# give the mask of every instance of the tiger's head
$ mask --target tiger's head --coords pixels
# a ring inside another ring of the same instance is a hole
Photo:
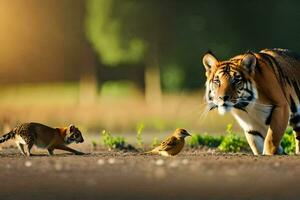
[[[65,137],[65,142],[68,144],[70,144],[74,142],[77,143],[83,143],[84,141],[81,131],[78,128],[71,124],[72,125],[69,125],[67,129],[67,133]]]
[[[227,61],[219,61],[210,51],[204,55],[203,59],[203,63],[206,70],[206,99],[208,103],[210,110],[217,108],[219,113],[223,115],[225,112],[229,112],[234,108],[239,109],[244,111],[249,104],[254,102],[257,98],[257,93],[256,86],[254,80],[254,76],[255,68],[257,63],[257,59],[253,53],[248,53],[234,57]]]

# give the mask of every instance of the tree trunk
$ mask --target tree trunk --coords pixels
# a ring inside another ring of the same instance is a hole
[[[160,71],[159,64],[157,60],[158,59],[152,59],[146,64],[145,73],[145,99],[147,104],[151,107],[155,109],[160,109],[161,107],[162,92],[161,91]]]
[[[80,80],[79,91],[79,103],[82,105],[92,105],[96,103],[97,97],[97,92],[98,84],[96,71],[97,61],[95,54],[92,50],[92,48],[90,44],[86,41],[84,41],[85,42],[84,44],[82,64]]]

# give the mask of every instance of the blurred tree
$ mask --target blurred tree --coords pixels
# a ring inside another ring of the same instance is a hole
[[[300,48],[298,41],[300,29],[295,25],[300,17],[300,1],[243,1],[232,0],[228,1],[214,0],[199,1],[195,0],[184,1],[176,0],[88,0],[87,35],[105,65],[118,66],[122,63],[139,63],[146,66],[146,92],[152,100],[155,95],[151,94],[149,86],[153,86],[153,93],[159,91],[159,86],[168,91],[175,91],[179,89],[196,89],[204,85],[205,77],[201,59],[203,54],[208,50],[212,50],[221,60],[250,50],[257,51],[264,48],[289,48],[298,52]],[[162,84],[158,83],[161,78]]]
[[[170,1],[161,1],[155,0],[151,1],[145,0],[108,0],[104,1],[90,0],[87,3],[88,14],[86,20],[87,35],[98,54],[102,62],[106,65],[117,66],[124,63],[139,63],[145,66],[145,96],[147,101],[152,104],[159,105],[161,99],[160,66],[163,61],[164,54],[170,46],[170,37],[173,26],[169,23],[174,15],[171,14]]]

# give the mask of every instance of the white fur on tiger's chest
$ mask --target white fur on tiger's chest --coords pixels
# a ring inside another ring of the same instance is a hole
[[[252,131],[257,131],[261,133],[264,137],[266,135],[268,128],[268,124],[267,126],[266,122],[272,111],[273,106],[271,105],[265,105],[254,103],[253,105],[249,105],[246,110],[247,112],[240,110],[235,109],[231,112],[239,124],[245,132]]]

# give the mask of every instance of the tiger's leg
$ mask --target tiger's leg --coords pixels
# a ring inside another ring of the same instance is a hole
[[[25,145],[26,149],[26,155],[29,156],[33,155],[32,153],[31,155],[31,150],[33,146],[33,142],[31,142]]]
[[[298,156],[300,154],[299,150],[300,152],[300,144],[299,139],[300,139],[299,136],[300,138],[300,132],[295,132],[295,139],[296,137],[295,142],[295,152]],[[299,138],[298,140],[297,138],[298,138]]]
[[[18,148],[22,154],[22,155],[26,155],[24,148],[24,145],[18,142],[16,142],[16,144]]]
[[[76,155],[84,155],[85,153],[78,151],[64,145],[59,145],[54,147],[56,148],[54,149],[58,149],[67,151],[75,154]]]
[[[246,138],[251,149],[254,155],[261,155],[263,153],[264,139],[262,135],[257,131],[246,131],[245,134]]]
[[[264,143],[264,149],[263,154],[266,155],[282,154],[283,152],[281,146],[280,148],[280,143],[283,135],[288,124],[289,116],[289,106],[287,105],[283,105],[281,106],[276,106],[273,111],[272,113],[270,125]]]
[[[50,148],[46,149],[48,150],[48,154],[49,156],[53,156],[54,154],[54,149]]]

